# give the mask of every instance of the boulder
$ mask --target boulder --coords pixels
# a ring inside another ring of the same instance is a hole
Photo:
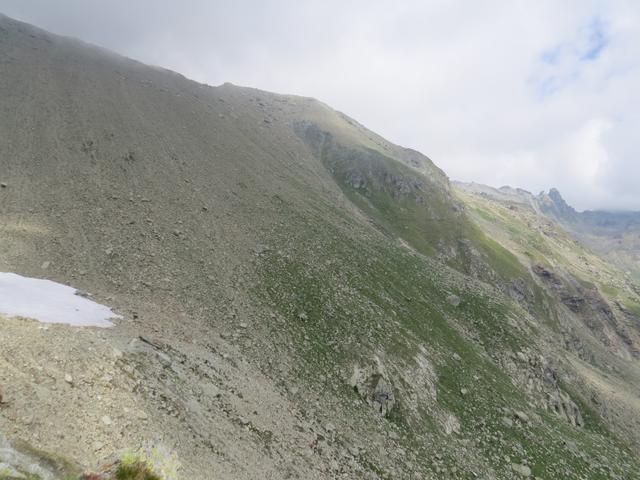
[[[550,394],[548,394],[547,403],[548,408],[561,418],[563,418],[572,425],[578,427],[584,427],[584,420],[578,407],[569,396],[562,391],[558,390]]]
[[[384,369],[379,361],[376,361],[376,365],[372,367],[367,367],[363,368],[358,366],[354,367],[354,371],[350,380],[350,384],[354,389],[366,402],[370,406],[383,416],[389,415],[396,402],[394,393],[390,382],[385,373]]]
[[[451,294],[447,298],[447,302],[451,305],[455,307],[459,306],[461,302],[461,300],[459,296]]]
[[[518,474],[524,477],[530,477],[532,473],[530,468],[526,465],[513,463],[511,466],[513,471]]]

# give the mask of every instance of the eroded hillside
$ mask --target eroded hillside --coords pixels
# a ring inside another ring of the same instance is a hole
[[[558,273],[550,259],[570,248],[561,242],[541,244],[540,259],[528,255],[505,221],[481,221],[482,211],[511,215],[527,239],[538,231],[506,206],[486,204],[472,196],[458,198],[444,174],[426,157],[388,142],[318,101],[227,85],[213,88],[2,17],[0,21],[0,183],[0,270],[53,279],[88,292],[124,317],[109,329],[45,326],[27,319],[0,319],[0,431],[16,449],[25,442],[47,469],[49,454],[66,458],[68,470],[93,467],[125,449],[153,443],[175,454],[184,479],[316,478],[514,478],[637,478],[638,463],[637,320],[633,287],[620,284],[628,298],[624,321],[606,290],[581,283],[578,270]],[[617,272],[589,253],[590,264],[617,279]],[[587,300],[566,303],[564,294]],[[52,479],[64,474],[50,469]]]

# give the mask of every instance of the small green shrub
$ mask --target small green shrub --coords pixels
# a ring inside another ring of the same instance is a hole
[[[177,480],[177,472],[180,466],[176,456],[158,447],[143,447],[136,450],[126,452],[122,458],[115,475],[115,480]]]
[[[132,463],[121,463],[117,468],[115,475],[116,480],[163,480],[161,477],[153,472],[151,467],[147,463],[140,461],[136,461]]]

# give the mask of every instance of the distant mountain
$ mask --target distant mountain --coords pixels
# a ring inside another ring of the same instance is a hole
[[[589,246],[603,255],[616,265],[640,279],[640,212],[583,211],[585,212],[578,212],[567,204],[556,189],[552,189],[548,194],[541,193],[537,198],[537,202],[541,211],[555,219],[576,237]]]
[[[506,187],[495,188],[475,183],[454,182],[455,188],[505,202],[511,202],[515,204],[527,204],[541,213],[555,220],[574,236],[586,245],[598,252],[611,262],[640,280],[640,212],[593,211],[589,210],[580,213],[567,203],[557,189],[551,188],[548,193],[542,192],[537,196],[525,190]]]
[[[542,212],[555,218],[562,223],[595,235],[609,236],[622,235],[633,230],[640,230],[640,212],[621,212],[596,210],[596,211],[589,210],[582,212],[578,212],[573,208],[567,204],[557,189],[552,188],[547,195],[543,192],[536,198]]]
[[[563,223],[576,223],[580,221],[580,215],[574,208],[567,204],[557,189],[553,188],[547,193],[541,192],[535,199],[541,211],[546,214],[552,216]]]

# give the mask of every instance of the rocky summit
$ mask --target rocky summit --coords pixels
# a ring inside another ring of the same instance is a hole
[[[570,234],[557,218],[515,188],[489,195],[490,187],[461,188],[421,153],[397,146],[319,101],[225,84],[214,87],[0,16],[0,271],[61,283],[116,313],[112,326],[79,326],[8,315],[0,316],[0,478],[49,480],[174,479],[206,480],[277,479],[640,479],[640,284],[615,263]]]

